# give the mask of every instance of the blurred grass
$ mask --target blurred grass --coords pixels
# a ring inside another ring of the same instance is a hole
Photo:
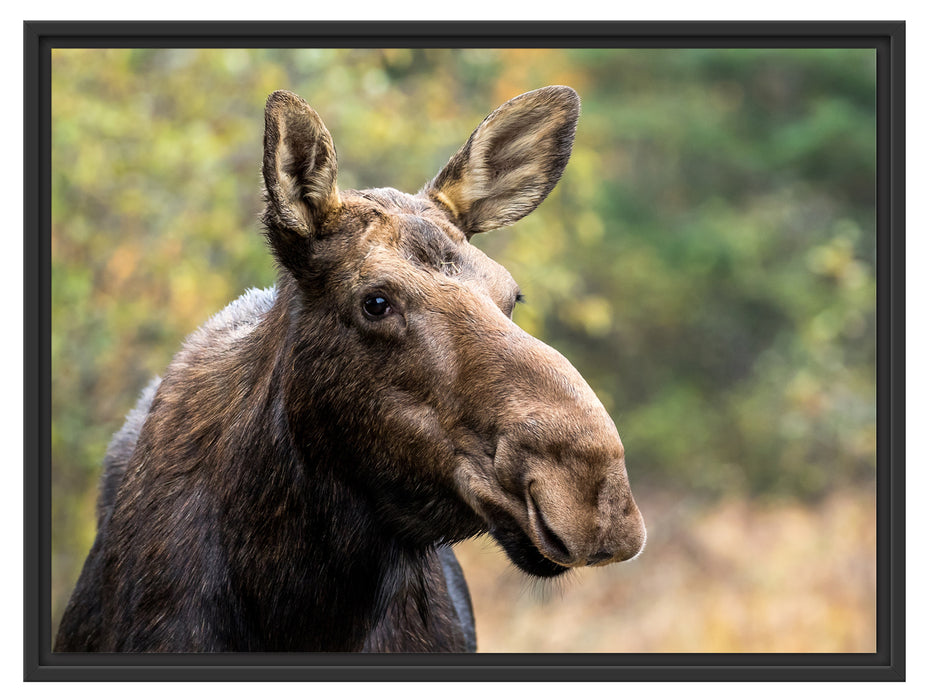
[[[834,493],[815,505],[795,501],[729,498],[712,505],[670,493],[638,492],[637,499],[648,525],[649,537],[645,551],[634,561],[571,572],[565,581],[533,583],[517,571],[488,536],[456,546],[474,600],[479,652],[731,653],[874,653],[876,640],[875,597],[875,503],[873,495],[861,489]]]

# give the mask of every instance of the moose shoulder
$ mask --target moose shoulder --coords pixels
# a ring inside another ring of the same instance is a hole
[[[601,565],[634,557],[645,543],[645,527],[629,490],[622,443],[609,416],[578,372],[558,352],[520,330],[510,319],[520,291],[509,274],[468,242],[473,234],[511,224],[532,211],[554,188],[569,158],[579,110],[578,96],[568,87],[547,87],[515,97],[488,116],[436,177],[414,196],[387,189],[339,191],[335,145],[317,113],[293,93],[278,91],[267,99],[264,136],[265,234],[280,269],[275,289],[248,292],[192,334],[162,376],[148,387],[109,447],[98,506],[98,533],[59,628],[55,651],[474,651],[474,624],[466,585],[449,544],[489,531],[517,567],[535,577],[553,577],[575,566]]]

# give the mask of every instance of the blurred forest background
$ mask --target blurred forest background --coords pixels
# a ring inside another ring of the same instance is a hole
[[[515,322],[566,354],[612,412],[627,449],[629,476],[651,536],[643,554],[632,563],[579,572],[556,584],[536,585],[518,573],[488,539],[458,546],[475,600],[480,651],[767,652],[873,652],[875,647],[875,55],[868,50],[58,50],[53,51],[52,325],[53,627],[57,623],[93,539],[96,489],[106,445],[150,377],[163,370],[185,336],[248,287],[273,285],[275,273],[257,227],[264,100],[276,88],[297,91],[320,112],[338,145],[341,187],[391,186],[413,193],[435,173],[489,111],[519,93],[548,84],[568,84],[581,94],[583,105],[575,148],[562,182],[534,214],[510,228],[472,239],[514,274],[529,302],[515,311]]]

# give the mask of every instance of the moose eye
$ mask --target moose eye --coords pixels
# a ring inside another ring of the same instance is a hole
[[[367,316],[374,318],[378,318],[384,316],[391,310],[391,306],[388,300],[384,297],[380,295],[372,295],[365,299],[363,303],[363,309]]]
[[[516,308],[517,304],[525,303],[525,299],[524,295],[518,292],[515,297],[510,309],[509,317],[513,317],[513,313],[515,308]]]

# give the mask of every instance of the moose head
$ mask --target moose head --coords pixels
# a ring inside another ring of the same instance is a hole
[[[288,370],[280,377],[291,437],[305,464],[322,464],[365,497],[384,527],[415,546],[454,541],[488,530],[521,571],[547,578],[572,568],[632,559],[643,547],[646,532],[628,482],[623,444],[608,413],[576,369],[557,351],[523,331],[510,318],[521,292],[509,273],[470,243],[471,236],[512,224],[534,210],[556,185],[570,157],[579,111],[579,98],[571,88],[556,86],[530,91],[505,103],[485,119],[439,173],[414,196],[393,189],[339,190],[336,151],[328,129],[303,99],[285,90],[271,94],[266,105],[263,170],[266,206],[263,217],[267,240],[280,267],[279,296],[289,298]]]

